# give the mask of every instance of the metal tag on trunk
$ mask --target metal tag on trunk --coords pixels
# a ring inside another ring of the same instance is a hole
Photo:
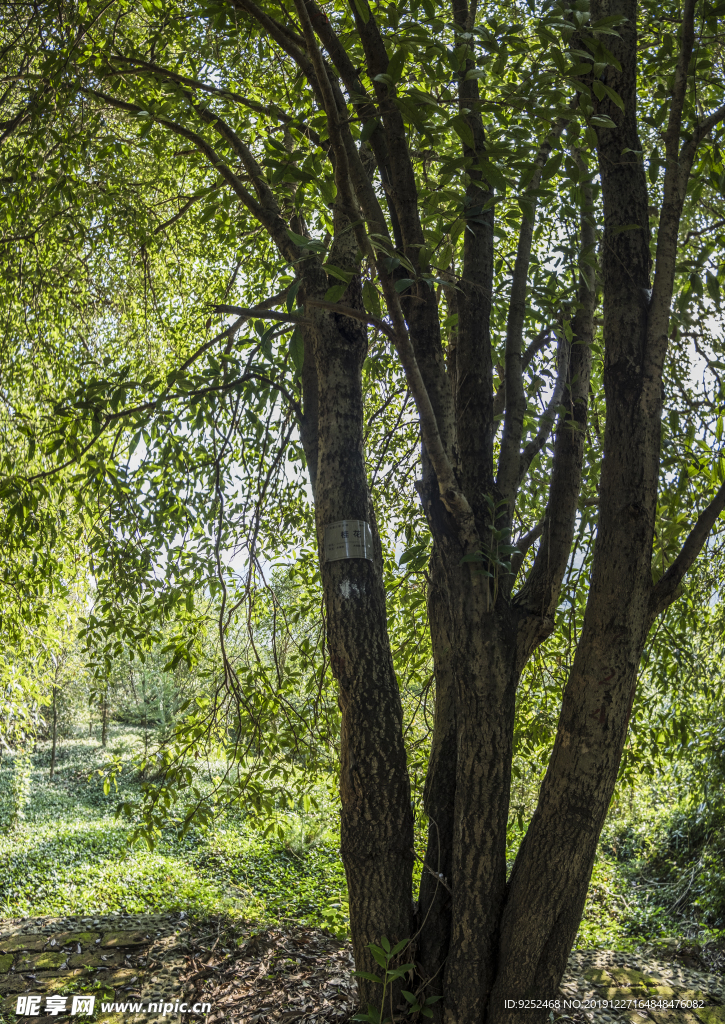
[[[360,520],[345,520],[326,525],[325,530],[325,560],[330,561],[357,558],[373,560],[373,546],[371,529],[368,523]]]

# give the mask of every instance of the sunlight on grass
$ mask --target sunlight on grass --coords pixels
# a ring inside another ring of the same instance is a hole
[[[42,745],[34,755],[29,802],[22,822],[0,835],[0,913],[3,917],[99,913],[123,909],[129,912],[157,912],[183,909],[203,914],[220,913],[261,921],[287,919],[346,931],[346,887],[333,820],[318,815],[288,813],[285,839],[263,836],[241,813],[221,813],[210,828],[193,828],[182,838],[168,828],[154,852],[142,846],[129,846],[130,825],[114,815],[119,800],[137,794],[140,781],[125,772],[118,791],[104,796],[99,770],[107,755],[95,740],[77,739],[65,742],[53,781],[49,780],[48,751]],[[130,729],[113,738],[112,751],[127,757],[140,742]],[[0,803],[8,797],[13,763],[7,757],[0,768]]]

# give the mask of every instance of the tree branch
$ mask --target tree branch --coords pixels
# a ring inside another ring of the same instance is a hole
[[[353,228],[362,253],[371,258],[373,254],[364,226],[359,223],[359,211],[351,186],[348,153],[343,140],[338,107],[333,90],[304,0],[293,0],[302,26],[303,34],[312,65],[317,77],[327,118],[329,138],[335,158],[335,178],[343,213]]]
[[[364,125],[370,120],[377,117],[377,110],[374,102],[367,92],[355,67],[325,14],[313,0],[306,0],[306,5],[314,28],[328,54]],[[388,188],[389,174],[389,159],[385,132],[378,126],[370,136],[369,143],[376,161],[383,185],[386,204],[390,215],[397,246],[402,246],[402,240],[397,213]],[[387,236],[387,225],[382,217],[384,228],[381,233]],[[372,219],[366,214],[369,224]]]
[[[521,613],[518,649],[519,664],[523,664],[533,650],[554,628],[553,618],[570,555],[580,496],[591,368],[596,296],[594,268],[581,259],[576,308],[571,324],[573,340],[567,360],[568,376],[563,410],[558,419],[546,512],[542,523],[541,542],[528,577],[513,601]],[[583,185],[583,202],[580,217],[580,247],[582,256],[588,256],[595,247],[594,206],[591,182],[587,179]],[[583,174],[587,170],[584,155],[577,149],[571,153]]]
[[[529,366],[536,354],[543,349],[551,338],[552,334],[551,328],[547,327],[534,338],[527,347],[522,357],[522,372]],[[505,406],[505,375],[504,379],[497,390],[494,396],[494,416],[499,416],[504,412]]]
[[[513,553],[511,560],[511,566],[512,574],[515,578],[522,564],[527,553],[536,540],[541,536],[546,521],[543,519],[530,530],[520,538],[515,541],[516,552]]]
[[[720,515],[725,509],[725,484],[723,484],[707,507],[703,510],[674,561],[653,588],[650,598],[648,628],[653,623],[654,619],[666,609],[678,596],[678,588],[688,570],[691,568],[706,542],[715,523]]]
[[[677,257],[679,228],[689,175],[696,147],[683,147],[682,159],[679,150],[684,104],[687,87],[687,75],[694,42],[694,21],[696,0],[685,0],[682,27],[682,39],[675,75],[672,100],[665,138],[666,163],[663,190],[663,203],[660,215],[655,261],[655,270],[647,324],[646,358],[648,365],[645,373],[654,381],[660,382],[667,350],[671,303]]]
[[[299,45],[305,42],[261,9],[251,0],[231,0],[234,7],[247,13],[252,16],[299,67],[309,82],[319,103],[324,106],[322,100],[321,87],[309,57]]]
[[[394,341],[396,336],[393,328],[380,319],[362,312],[351,307],[318,299],[307,298],[306,305],[310,306],[323,308],[339,314],[346,316],[374,327]]]
[[[290,313],[280,313],[273,311],[268,311],[261,307],[244,308],[225,304],[217,304],[212,307],[215,313],[228,313],[237,315],[244,319],[250,319],[254,318],[265,319],[308,325],[312,325],[313,321],[298,314]],[[321,303],[311,302],[309,304],[319,305]],[[325,304],[331,306],[332,309],[337,308],[332,304]]]
[[[408,260],[423,271],[430,269],[427,261],[419,261],[425,240],[421,224],[416,181],[405,124],[396,102],[396,89],[374,79],[388,71],[389,59],[379,26],[367,0],[360,0],[353,7],[355,23],[362,44],[367,72],[373,84],[386,141],[390,175],[386,190],[398,220],[403,252]],[[408,327],[406,333],[414,348],[415,360],[437,419],[437,431],[447,453],[452,452],[455,430],[452,390],[446,372],[443,356],[436,294],[425,285],[418,288],[417,303],[403,299]],[[425,451],[422,464],[424,479],[430,473]],[[364,5],[368,20],[362,19],[360,11]],[[400,302],[395,294],[394,301]]]
[[[275,210],[266,207],[255,199],[232,169],[224,162],[207,140],[197,133],[163,116],[153,114],[136,104],[121,100],[98,90],[82,87],[80,91],[101,100],[118,109],[137,114],[146,111],[155,122],[168,128],[171,132],[189,140],[208,160],[217,172],[231,187],[249,211],[266,229],[282,254],[291,263],[295,263],[303,253],[289,238],[285,223]],[[210,122],[215,116],[208,112]],[[245,149],[244,145],[237,139],[240,145]]]
[[[686,186],[687,179],[698,148],[703,139],[720,123],[725,119],[725,104],[716,110],[697,127],[690,138],[683,145],[680,157],[680,172],[683,177],[683,185]]]
[[[193,196],[185,203],[184,203],[177,213],[154,229],[154,234],[157,234],[165,230],[181,219],[193,204],[205,197],[203,196]],[[213,188],[218,189],[218,185]]]
[[[666,162],[675,170],[678,162],[683,111],[687,88],[688,70],[694,42],[694,23],[696,0],[685,0],[682,24],[682,39],[675,72],[668,123],[664,138]]]
[[[568,374],[569,374],[570,346],[563,333],[559,336],[558,355],[558,371],[553,391],[549,402],[541,417],[539,428],[536,435],[525,447],[521,455],[517,490],[526,475],[534,458],[542,449],[550,435],[557,417],[556,408],[561,405]]]
[[[472,145],[461,142],[463,155],[469,167],[464,201],[463,266],[455,295],[458,317],[456,342],[450,366],[455,388],[458,468],[461,485],[474,503],[477,515],[482,521],[490,517],[484,496],[491,493],[494,481],[494,457],[493,444],[495,435],[493,365],[491,342],[491,312],[494,265],[494,210],[491,201],[493,192],[479,166],[485,155],[485,132],[480,111],[477,107],[479,84],[477,79],[468,77],[476,61],[469,55],[458,83],[458,103],[460,115],[469,127]],[[468,24],[475,11],[475,2],[469,9],[468,0],[453,0],[453,17],[460,34],[472,51],[474,45]]]
[[[285,112],[275,104],[266,105],[242,96],[233,90],[217,87],[148,61],[144,61],[136,57],[128,57],[122,54],[112,54],[109,60],[132,65],[125,74],[140,74],[147,72],[192,89],[199,90],[220,98],[230,100],[243,107],[276,119],[284,124],[293,123],[298,124],[295,118]],[[305,124],[304,131],[316,145],[320,145],[319,135]]]
[[[349,307],[314,299],[306,299],[306,305],[321,307],[371,325],[389,337],[395,346],[404,369],[408,386],[417,406],[420,419],[422,437],[439,483],[441,498],[459,527],[463,546],[468,551],[476,550],[480,542],[469,503],[459,487],[441,440],[436,418],[417,363],[399,304],[391,310],[392,317],[398,321],[393,328],[376,318]]]
[[[497,484],[502,496],[508,501],[508,521],[511,522],[520,466],[520,448],[526,404],[522,370],[522,343],[526,309],[526,296],[537,199],[532,194],[527,203],[529,210],[523,210],[510,296],[505,347],[505,412],[497,475]],[[526,193],[532,193],[538,188],[543,170],[552,148],[553,141],[563,132],[566,123],[563,119],[558,122],[555,130],[541,146],[535,160],[535,171],[526,189]]]

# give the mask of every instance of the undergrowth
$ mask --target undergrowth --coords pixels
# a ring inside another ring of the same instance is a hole
[[[110,754],[126,757],[141,743],[134,729],[115,729],[106,752],[94,738],[66,739],[58,755],[54,780],[49,779],[49,750],[41,743],[34,753],[22,820],[14,811],[14,780],[19,766],[6,754],[0,766],[0,917],[102,913],[122,909],[128,912],[158,912],[184,909],[199,914],[222,914],[268,921],[288,919],[344,931],[346,925],[345,880],[338,854],[334,819],[289,812],[284,839],[263,836],[241,812],[221,813],[209,827],[193,828],[181,839],[171,828],[165,831],[154,851],[128,843],[131,826],[115,814],[119,800],[137,795],[141,779],[126,772],[120,778],[119,791],[104,795],[100,770]]]

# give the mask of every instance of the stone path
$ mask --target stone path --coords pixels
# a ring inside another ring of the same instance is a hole
[[[572,1007],[562,1007],[561,1012],[581,1019],[581,1015],[598,1024],[649,1024],[725,1024],[725,978],[684,967],[676,962],[658,960],[647,956],[599,950],[573,951],[561,986],[562,998],[574,1003]]]
[[[48,1016],[45,1008],[47,996],[66,996],[69,1011],[73,995],[96,995],[95,1018],[111,1021],[119,1015],[97,1013],[101,1000],[119,1002],[176,1002],[182,999],[179,976],[185,961],[180,949],[180,938],[189,926],[183,915],[134,915],[112,914],[103,916],[27,920],[14,922],[0,922],[0,1013],[15,1015],[19,995],[27,994],[41,995],[40,1014],[31,1018],[38,1021],[63,1019],[64,1013]]]

